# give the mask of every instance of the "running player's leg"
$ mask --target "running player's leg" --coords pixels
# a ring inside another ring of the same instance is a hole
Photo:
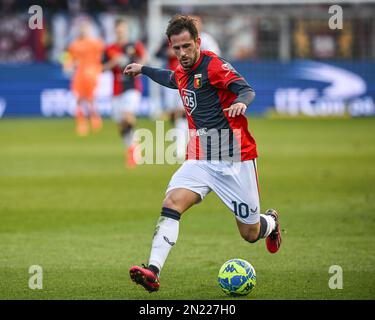
[[[84,109],[84,102],[85,100],[80,97],[80,94],[76,94],[77,98],[76,110],[75,114],[76,126],[76,131],[77,135],[82,136],[80,137],[87,136],[89,132],[89,128]]]
[[[251,243],[254,243],[260,239],[268,237],[275,228],[275,221],[270,215],[260,214],[259,217],[259,222],[254,224],[250,224],[244,223],[238,220],[236,220],[239,231],[243,239]]]
[[[79,84],[81,96],[84,98],[87,103],[89,118],[90,118],[91,126],[94,132],[99,132],[102,128],[102,120],[96,108],[95,104],[94,93],[97,86],[98,79],[99,75],[95,73],[89,73],[89,72],[80,76],[80,80]]]
[[[260,214],[259,217],[260,220],[259,225],[259,235],[258,239],[265,238],[266,240],[266,247],[270,253],[275,253],[279,250],[281,243],[281,235],[279,217],[278,213],[273,209],[268,209],[265,214]],[[257,167],[256,160],[248,161],[247,168],[253,173],[256,180],[258,194],[259,196],[259,187]],[[240,230],[246,231],[247,228],[243,226],[239,226]]]
[[[181,214],[200,201],[205,197],[210,190],[209,186],[211,177],[197,161],[186,161],[173,176],[168,186],[165,198],[163,202],[161,217],[157,225],[156,234],[153,241],[149,263],[157,267],[160,271],[164,264],[166,258],[172,246],[168,244],[167,237],[172,243],[176,242],[178,233],[178,224]],[[168,234],[163,234],[162,230],[168,230]],[[164,228],[165,223],[169,226]],[[168,238],[171,236],[172,240]]]
[[[275,253],[279,250],[281,243],[281,239],[280,226],[278,214],[275,209],[270,209],[264,214],[260,214],[259,217],[260,221],[256,224],[249,224],[243,223],[237,220],[237,225],[240,233],[243,238],[250,243],[254,243],[260,239],[265,238],[266,240],[266,247],[270,253]]]
[[[99,132],[102,128],[103,126],[102,119],[95,105],[95,102],[93,97],[91,97],[88,101],[89,110],[90,116],[91,125],[94,132]]]
[[[134,142],[134,129],[136,125],[136,118],[134,114],[129,112],[124,112],[122,116],[122,120],[119,124],[119,132],[123,140],[125,148],[127,151],[126,159],[128,168],[129,167],[135,167],[137,163],[137,161],[135,153],[136,144]]]
[[[175,174],[172,178],[167,190],[165,198],[162,207],[161,216],[158,220],[153,239],[148,266],[141,267],[135,266],[130,269],[130,275],[133,281],[144,286],[147,291],[156,291],[159,287],[159,278],[160,272],[166,260],[171,249],[177,241],[179,230],[179,223],[181,215],[192,206],[202,200],[210,190],[204,179],[208,178],[207,173],[199,167],[186,161]]]
[[[169,191],[164,200],[160,218],[157,223],[153,238],[151,251],[148,266],[143,265],[143,267],[137,266],[133,266],[130,270],[130,276],[134,282],[141,285],[150,292],[159,290],[159,280],[160,272],[167,258],[170,251],[177,241],[179,230],[179,223],[181,214],[200,200],[200,195],[188,189],[179,188]]]
[[[278,216],[275,210],[268,210],[266,214],[260,214],[260,209],[258,183],[256,164],[255,160],[236,163],[234,165],[222,164],[222,168],[217,176],[217,180],[213,189],[227,206],[231,209],[235,216],[238,228],[241,235],[248,242],[253,243],[262,238],[267,238],[267,247],[269,251],[273,253],[277,251],[280,245],[280,241],[278,244],[274,243],[272,249],[270,249],[268,237],[275,235],[279,230]]]
[[[134,128],[136,124],[136,118],[134,114],[130,112],[124,112],[123,111],[121,120],[119,124],[119,132],[124,141],[124,146],[129,147],[133,145]]]
[[[161,213],[161,216],[158,221],[153,239],[151,253],[150,252],[149,264],[157,268],[157,273],[159,273],[162,268],[171,249],[176,242],[178,237],[179,227],[179,221],[182,214],[192,206],[201,200],[201,196],[197,193],[188,189],[182,188],[177,188],[168,192],[163,202]]]
[[[76,98],[76,108],[75,112],[76,130],[77,135],[81,136],[85,136],[89,133],[89,129],[88,124],[86,118],[84,107],[84,103],[86,98],[85,96],[84,79],[80,76],[76,74],[72,79],[71,88]]]
[[[177,145],[176,155],[178,160],[182,160],[185,159],[187,139],[188,139],[188,123],[187,123],[185,111],[182,105],[181,98],[179,94],[178,90],[176,90],[164,87],[165,106],[166,110],[169,114],[171,120],[174,126],[178,131],[176,139],[176,147]]]
[[[141,93],[137,90],[131,89],[126,91],[119,97],[118,97],[113,106],[114,108],[114,119],[118,124],[119,132],[123,140],[125,148],[127,151],[126,156],[125,156],[128,167],[134,167],[137,161],[136,160],[137,156],[135,153],[136,149],[136,145],[134,139],[134,129],[136,125],[136,113],[139,107],[141,100]]]

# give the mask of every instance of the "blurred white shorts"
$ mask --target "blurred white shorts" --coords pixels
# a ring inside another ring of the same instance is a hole
[[[142,95],[140,91],[135,89],[130,89],[121,94],[112,98],[112,117],[114,121],[118,123],[122,121],[124,113],[129,113],[136,114],[140,106]]]
[[[179,92],[179,90],[166,87],[162,87],[164,91],[163,93],[164,95],[164,111],[169,112],[171,112],[177,110],[181,110],[183,111],[184,109],[181,98]]]
[[[173,175],[165,193],[167,193],[173,189],[182,188],[188,189],[200,195],[201,201],[212,190],[234,214],[236,219],[245,224],[255,224],[259,222],[260,218],[260,210],[257,167],[255,158],[254,160],[239,162],[217,161],[195,160],[186,160],[183,164]]]

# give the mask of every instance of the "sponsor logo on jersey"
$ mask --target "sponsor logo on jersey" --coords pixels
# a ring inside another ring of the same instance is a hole
[[[195,92],[187,89],[182,89],[181,92],[181,97],[187,113],[189,114],[190,116],[197,106],[197,101]]]

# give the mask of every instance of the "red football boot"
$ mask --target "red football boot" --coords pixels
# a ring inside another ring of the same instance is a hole
[[[159,278],[155,273],[145,266],[144,267],[134,266],[132,267],[131,267],[129,271],[131,279],[137,284],[138,284],[142,285],[145,289],[151,293],[151,292],[158,291],[159,289],[160,284],[159,282]]]
[[[270,253],[275,253],[279,250],[281,243],[282,239],[281,238],[280,226],[278,213],[274,210],[273,209],[269,209],[265,214],[267,215],[271,215],[274,220],[275,220],[276,226],[274,230],[271,233],[266,239],[266,244],[267,248]]]

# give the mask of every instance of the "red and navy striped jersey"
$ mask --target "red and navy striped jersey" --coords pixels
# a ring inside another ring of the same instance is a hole
[[[122,71],[125,66],[130,63],[135,62],[140,59],[144,57],[145,53],[145,49],[142,43],[138,41],[139,42],[131,43],[131,42],[124,45],[120,45],[116,43],[109,45],[106,49],[104,54],[103,61],[105,63],[115,57],[121,57],[119,64],[114,67],[111,71],[113,72],[113,92],[114,96],[120,95],[127,90],[134,89],[142,91],[142,82],[140,78],[136,78],[125,75]]]
[[[249,131],[247,119],[243,114],[235,117],[229,117],[227,112],[222,111],[229,107],[235,102],[237,95],[229,89],[230,84],[239,81],[248,85],[245,79],[227,62],[212,52],[208,51],[201,51],[199,60],[188,70],[184,70],[180,64],[171,75],[170,82],[173,87],[177,87],[183,102],[186,112],[190,134],[190,138],[187,150],[187,159],[212,159],[217,157],[209,153],[215,152],[214,149],[219,149],[228,145],[231,153],[238,151],[240,161],[244,161],[253,159],[257,157],[256,143]],[[211,137],[207,140],[203,136],[216,131],[220,133],[225,131],[227,134],[221,135],[216,142],[216,148],[214,145],[215,136]],[[218,159],[223,160],[219,155]]]

